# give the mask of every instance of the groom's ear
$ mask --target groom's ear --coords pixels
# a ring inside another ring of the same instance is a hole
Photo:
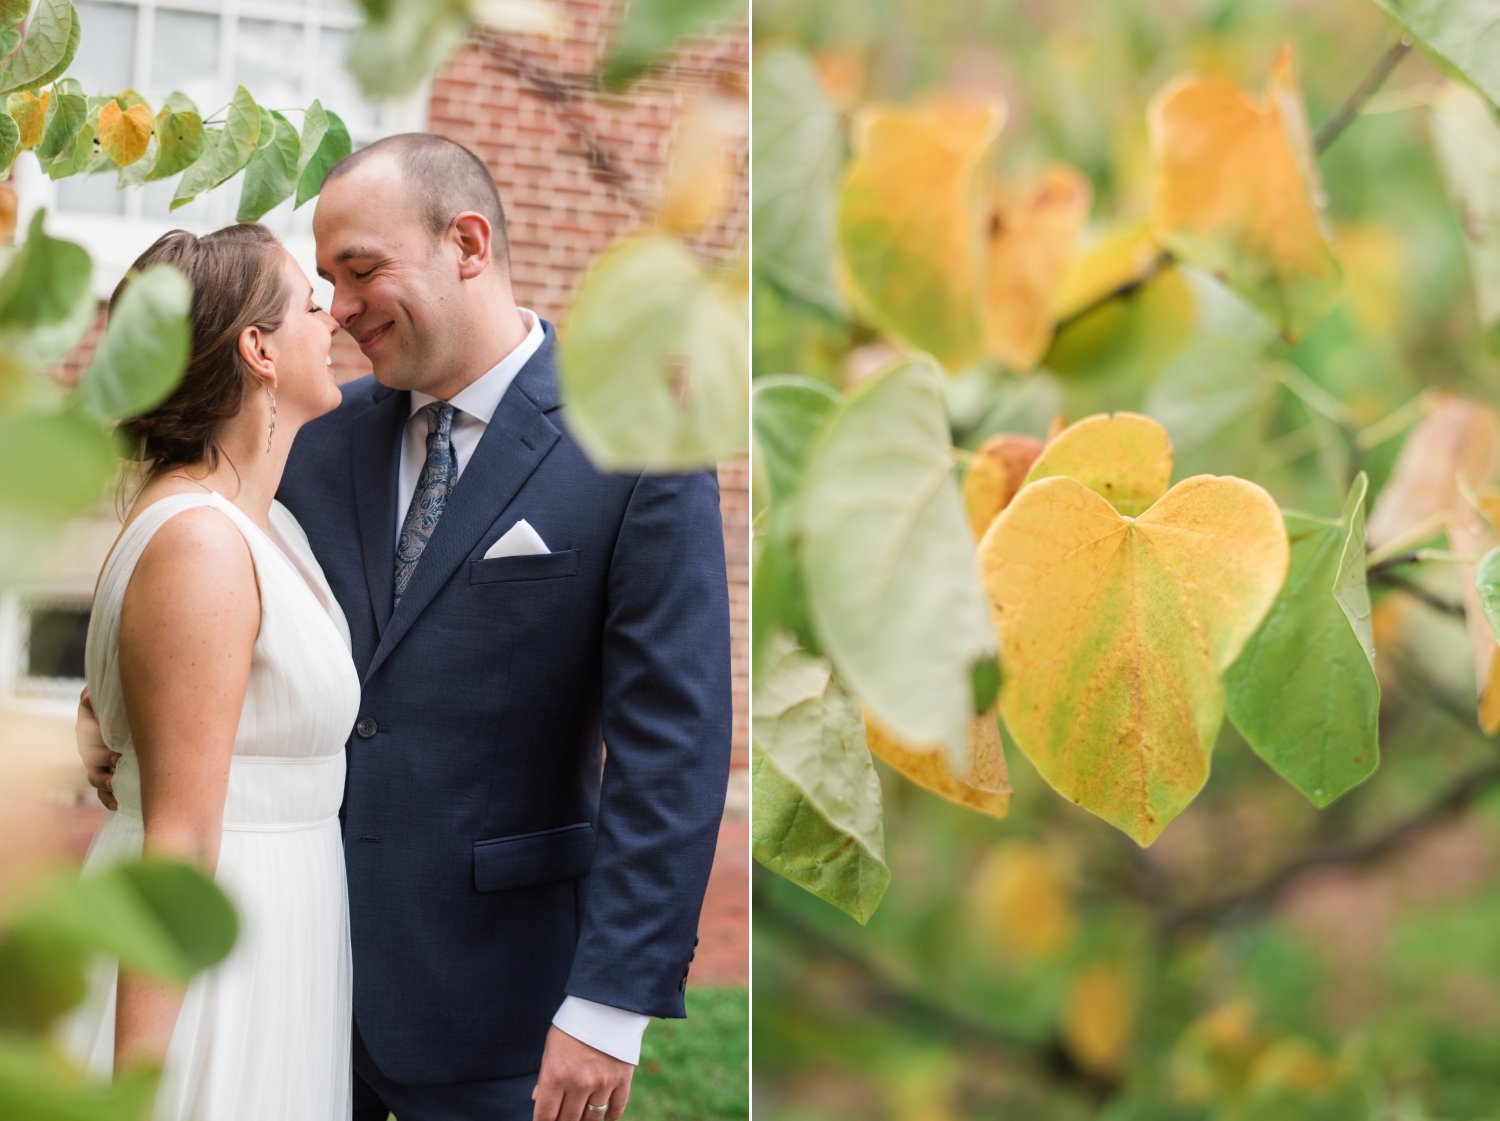
[[[491,264],[493,230],[489,221],[481,214],[470,211],[457,214],[450,224],[447,236],[454,242],[459,254],[459,273],[461,280],[477,279]]]

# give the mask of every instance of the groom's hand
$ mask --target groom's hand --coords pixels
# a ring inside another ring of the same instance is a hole
[[[553,1026],[549,1029],[537,1085],[532,1095],[535,1102],[533,1121],[616,1121],[624,1112],[635,1067],[596,1049]],[[605,1112],[585,1110],[586,1105],[605,1105],[609,1106]]]
[[[88,781],[95,789],[101,802],[108,809],[113,811],[118,808],[112,790],[115,765],[121,756],[105,746],[97,718],[92,708],[88,690],[86,686],[81,695],[75,731],[78,754],[86,769]]]

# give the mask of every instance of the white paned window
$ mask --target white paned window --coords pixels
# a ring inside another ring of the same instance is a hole
[[[158,109],[164,97],[177,89],[191,97],[206,119],[221,116],[237,84],[244,84],[263,107],[281,110],[300,131],[302,109],[316,97],[345,121],[356,149],[386,134],[425,128],[428,92],[425,86],[409,99],[376,103],[365,99],[343,64],[350,39],[362,18],[356,4],[343,0],[75,0],[84,31],[77,57],[68,72],[92,95],[137,89]],[[36,207],[49,208],[48,232],[83,243],[95,260],[95,294],[106,298],[133,260],[161,234],[176,227],[202,234],[234,222],[242,176],[174,212],[169,209],[177,177],[117,192],[116,173],[49,181],[28,152],[16,163],[23,227]],[[294,213],[290,199],[261,219],[284,240],[312,276],[311,203]]]

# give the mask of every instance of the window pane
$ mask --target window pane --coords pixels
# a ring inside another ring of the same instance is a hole
[[[228,97],[220,92],[217,78],[219,42],[219,18],[211,15],[160,9],[156,12],[149,96],[156,103],[174,91],[181,91],[194,101],[201,113],[210,114]]]
[[[165,219],[182,228],[200,229],[206,227],[210,220],[208,194],[199,195],[194,201],[174,211],[169,208],[181,176],[174,176],[168,179],[146,183],[142,188],[142,214],[148,218]]]
[[[78,80],[88,95],[114,95],[134,86],[133,67],[137,14],[137,8],[115,4],[97,3],[92,0],[79,0],[75,6],[84,31],[76,58],[67,71],[68,76]]]
[[[76,175],[59,180],[57,184],[59,210],[114,215],[122,215],[124,211],[125,194],[116,190],[117,172],[113,172],[91,176]]]
[[[318,67],[316,95],[325,107],[337,113],[353,133],[366,132],[378,126],[378,107],[362,96],[354,79],[345,68],[344,62],[352,32],[323,28],[319,34]]]
[[[302,105],[302,83],[304,28],[298,24],[242,19],[238,24],[235,73],[235,81],[251,90],[258,104],[270,109],[284,110]]]
[[[31,677],[85,678],[85,649],[89,619],[88,609],[34,608],[30,615],[27,673]]]

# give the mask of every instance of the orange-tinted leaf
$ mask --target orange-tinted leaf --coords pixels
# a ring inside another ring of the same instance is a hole
[[[963,492],[968,519],[976,541],[982,538],[992,521],[1006,507],[1025,481],[1028,472],[1043,448],[1043,442],[1035,437],[1013,434],[999,434],[988,439],[977,449],[964,477]]]
[[[1452,398],[1439,405],[1416,426],[1404,444],[1392,473],[1377,500],[1367,526],[1367,542],[1375,549],[1424,530],[1432,536],[1441,528],[1440,521],[1460,503],[1459,476],[1476,492],[1493,479],[1500,464],[1500,418],[1490,406],[1463,398]]]
[[[1259,102],[1222,80],[1192,77],[1175,80],[1154,98],[1149,111],[1151,141],[1157,169],[1152,201],[1152,228],[1159,241],[1184,261],[1220,276],[1294,341],[1320,320],[1338,297],[1342,275],[1323,220],[1324,199],[1293,65],[1291,47],[1279,51]]]
[[[869,108],[856,119],[854,134],[855,157],[849,168],[839,208],[838,231],[845,278],[856,306],[880,329],[936,356],[950,370],[959,369],[980,357],[982,344],[978,312],[978,229],[973,191],[974,170],[1001,127],[1005,113],[1001,104],[941,101],[914,108]]]
[[[1495,633],[1484,613],[1476,583],[1476,565],[1469,563],[1456,566],[1463,593],[1466,621],[1473,652],[1478,698],[1478,724],[1487,735],[1500,731],[1500,660]],[[1482,509],[1477,509],[1460,494],[1449,516],[1447,527],[1450,544],[1454,552],[1478,558],[1500,545],[1500,537]]]
[[[866,709],[865,714],[866,738],[870,751],[913,782],[958,804],[1001,818],[1008,814],[1012,791],[995,711],[974,718],[968,726],[969,769],[958,774],[951,765],[947,748],[940,744],[918,747],[903,742]]]
[[[98,137],[102,151],[121,168],[135,162],[145,154],[152,132],[153,120],[149,108],[142,104],[133,105],[129,110],[122,111],[117,101],[110,101],[101,108],[98,120]]]
[[[1063,1042],[1069,1055],[1080,1068],[1101,1078],[1109,1078],[1118,1074],[1123,1066],[1131,1044],[1133,1009],[1130,979],[1119,966],[1094,962],[1079,969],[1070,982],[1062,1032]]]
[[[1087,179],[1071,167],[1049,167],[1038,184],[1014,196],[997,198],[986,232],[982,326],[986,353],[1010,369],[1021,373],[1030,372],[1041,361],[1051,341],[1055,322],[1054,302],[1077,249],[1078,238],[1088,218],[1093,193]]]
[[[1014,840],[993,847],[978,867],[972,885],[972,900],[985,930],[1006,950],[1036,961],[1052,958],[1066,948],[1073,936],[1076,924],[1072,902],[1061,866],[1051,852],[1039,844]]]
[[[1053,297],[1053,313],[1056,321],[1062,322],[1095,305],[1109,295],[1148,278],[1163,265],[1164,257],[1148,226],[1143,224],[1118,231],[1104,238],[1073,259]]]
[[[22,148],[29,151],[40,143],[44,130],[47,107],[51,91],[46,89],[39,96],[29,91],[10,94],[7,100],[7,108],[19,127]]]
[[[664,230],[691,235],[704,229],[716,219],[726,205],[735,170],[733,160],[747,127],[748,99],[744,91],[716,84],[694,97],[680,118],[673,153],[657,212],[657,225]]]
[[[1201,1017],[1189,1026],[1174,1046],[1171,1058],[1172,1081],[1178,1098],[1188,1104],[1202,1105],[1216,1098],[1234,1096],[1245,1086],[1252,1063],[1264,1046],[1255,1026],[1254,1010],[1247,1000],[1235,1000]]]
[[[1122,411],[1111,416],[1100,414],[1082,419],[1051,438],[1025,478],[1027,483],[1060,474],[1074,478],[1109,501],[1119,513],[1131,518],[1142,513],[1167,492],[1172,470],[1171,443],[1162,425],[1151,418]]]

